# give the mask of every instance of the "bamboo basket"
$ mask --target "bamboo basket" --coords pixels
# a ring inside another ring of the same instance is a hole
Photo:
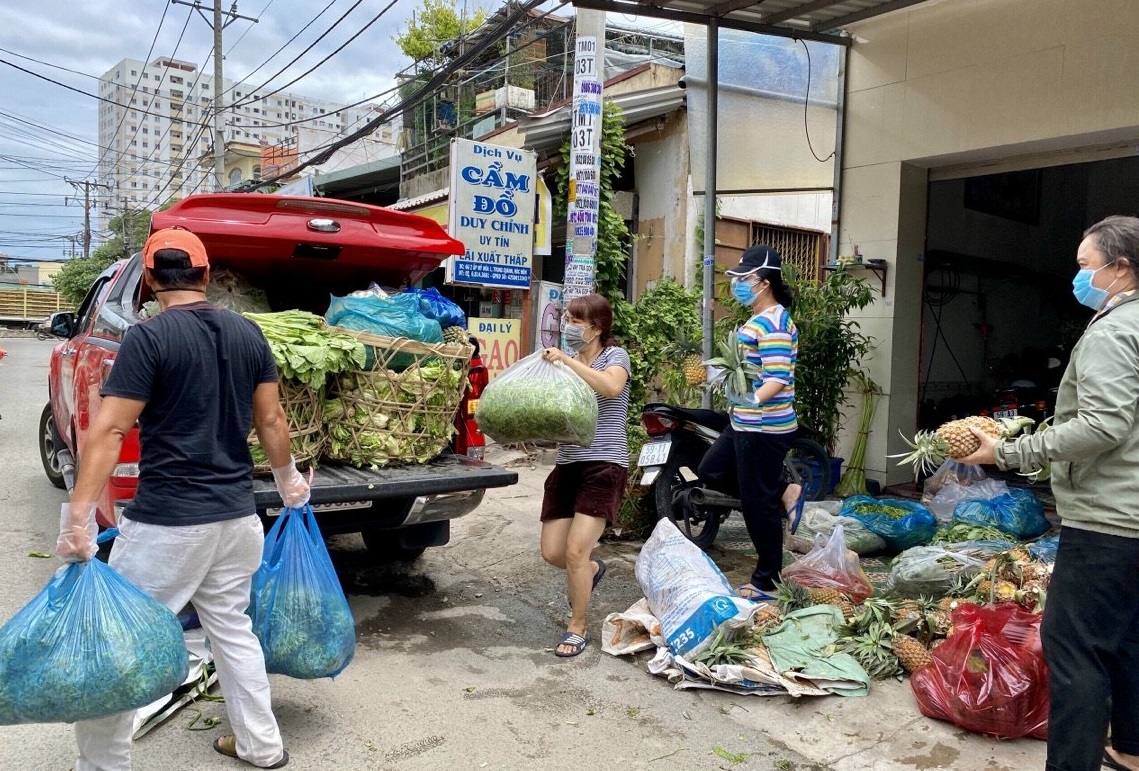
[[[291,449],[299,469],[313,466],[322,453],[326,441],[322,412],[322,391],[292,379],[280,378],[278,385],[279,394],[289,430]],[[267,460],[257,463],[255,455],[254,475],[271,475],[271,465]],[[250,431],[249,442],[251,450],[260,450],[260,444],[255,431]]]
[[[375,362],[370,370],[335,375],[331,380],[329,397],[340,401],[344,409],[343,415],[328,416],[327,431],[334,433],[325,450],[326,457],[361,467],[428,462],[440,454],[448,445],[454,433],[454,420],[467,386],[467,379],[473,348],[470,344],[424,343],[406,338],[393,338],[340,328],[335,328],[360,340],[369,349],[369,362]]]

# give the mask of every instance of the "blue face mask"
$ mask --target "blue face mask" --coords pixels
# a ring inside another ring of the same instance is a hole
[[[733,278],[731,282],[731,288],[733,296],[737,301],[744,305],[749,307],[753,305],[757,298],[759,293],[754,290],[749,280]]]
[[[1108,265],[1104,265],[1097,269],[1086,268],[1079,270],[1073,280],[1073,295],[1081,304],[1094,310],[1100,310],[1109,297],[1108,290],[1095,287],[1092,283],[1092,279],[1097,272]]]

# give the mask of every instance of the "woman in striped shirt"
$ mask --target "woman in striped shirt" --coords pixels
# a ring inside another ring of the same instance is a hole
[[[576,656],[584,650],[590,639],[586,626],[586,616],[592,592],[607,570],[604,561],[589,558],[607,524],[614,521],[625,491],[629,458],[626,429],[629,407],[631,362],[626,351],[616,345],[611,333],[613,316],[611,304],[601,295],[593,294],[571,300],[567,307],[565,333],[566,347],[577,354],[572,357],[553,347],[542,352],[545,360],[564,363],[597,393],[598,421],[594,440],[588,448],[562,444],[558,452],[556,466],[547,479],[541,515],[541,555],[548,564],[566,570],[572,616],[555,652],[558,657]]]
[[[734,467],[739,487],[743,517],[757,554],[757,564],[750,581],[737,588],[743,598],[758,601],[771,599],[782,565],[784,524],[783,517],[788,495],[793,503],[802,489],[795,485],[788,487],[782,480],[783,463],[797,426],[794,404],[798,332],[790,316],[791,292],[783,281],[780,254],[764,244],[746,249],[738,266],[726,272],[732,279],[733,298],[753,311],[752,317],[736,331],[741,358],[759,368],[749,393],[730,401],[730,426],[706,455],[698,474],[705,481]]]

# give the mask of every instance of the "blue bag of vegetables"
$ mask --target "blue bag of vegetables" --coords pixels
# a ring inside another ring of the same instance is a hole
[[[1019,540],[1029,540],[1042,535],[1049,530],[1051,526],[1044,515],[1043,505],[1037,496],[1030,490],[1019,488],[1012,488],[1009,492],[987,500],[964,500],[954,508],[953,521],[976,525],[993,527]]]
[[[467,324],[466,315],[458,305],[444,296],[435,288],[419,289],[412,287],[405,292],[419,297],[419,309],[421,314],[428,318],[436,320],[444,328],[455,326],[466,328]]]
[[[145,706],[181,687],[189,672],[189,662],[182,629],[176,615],[103,562],[94,560],[60,567],[44,589],[0,629],[0,724],[67,722],[101,718]]]
[[[266,537],[261,567],[253,577],[249,614],[264,653],[267,671],[300,679],[314,679],[338,675],[352,660],[355,649],[355,622],[319,530],[311,506],[307,505],[302,509],[284,509]]]
[[[434,319],[424,316],[420,309],[420,297],[407,292],[387,297],[340,297],[332,296],[326,318],[330,325],[367,333],[389,337],[403,337],[427,343],[441,343],[443,339],[440,323]]]
[[[854,518],[885,541],[891,550],[904,551],[917,546],[929,544],[937,533],[937,520],[930,510],[921,504],[912,501],[862,496],[851,496],[844,500],[838,516]]]

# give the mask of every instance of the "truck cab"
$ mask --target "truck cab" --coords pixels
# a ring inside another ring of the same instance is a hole
[[[450,255],[461,253],[463,247],[429,219],[383,208],[326,199],[250,194],[211,194],[191,196],[152,217],[152,230],[181,226],[200,236],[208,249],[212,270],[236,270],[266,292],[273,310],[297,308],[324,315],[331,294],[342,295],[374,283],[402,288],[420,280]],[[469,385],[456,419],[458,453],[449,452],[427,464],[368,469],[321,463],[314,475],[311,498],[324,534],[361,532],[369,549],[388,558],[416,557],[425,547],[447,543],[450,519],[469,513],[480,503],[486,488],[515,484],[517,474],[481,462],[484,440],[472,418],[486,373],[476,355],[470,371]],[[52,332],[63,339],[52,352],[49,373],[49,399],[40,421],[40,453],[46,475],[54,485],[67,489],[74,467],[82,462],[88,429],[100,406],[99,392],[110,371],[126,330],[143,319],[147,293],[140,254],[113,264],[97,278],[77,312],[54,315]],[[97,504],[99,525],[112,527],[137,488],[139,469],[138,427],[128,435],[111,478]],[[267,521],[281,504],[271,479],[258,478],[254,484],[257,509]]]

